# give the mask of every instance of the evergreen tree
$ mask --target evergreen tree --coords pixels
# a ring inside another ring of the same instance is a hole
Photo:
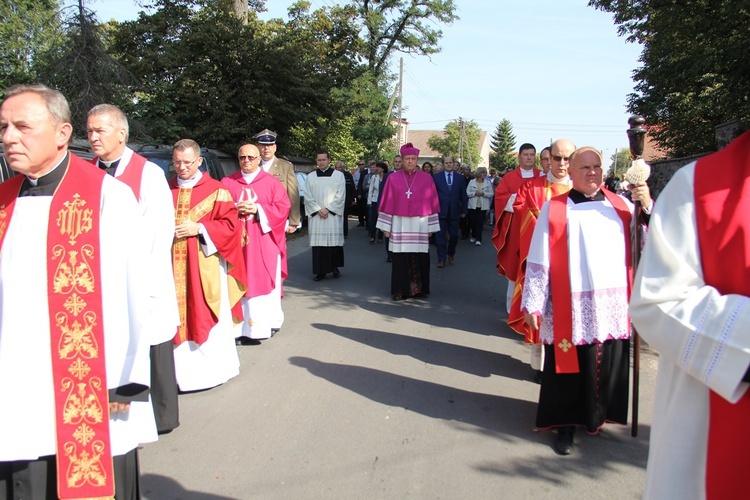
[[[490,146],[493,151],[490,155],[490,166],[502,170],[516,165],[516,158],[513,153],[516,147],[516,138],[514,134],[511,122],[504,118],[497,126],[494,133],[491,134],[491,139]]]

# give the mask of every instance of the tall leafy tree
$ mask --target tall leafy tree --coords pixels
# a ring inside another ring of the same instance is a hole
[[[432,149],[437,151],[443,156],[450,156],[454,158],[458,161],[459,155],[459,145],[461,133],[461,129],[458,120],[452,120],[444,127],[443,136],[432,135],[428,140],[428,146]],[[479,148],[479,142],[481,135],[481,131],[478,126],[473,120],[463,121],[464,127],[464,134],[465,140],[463,144],[462,151],[463,156],[462,161],[473,166],[478,165],[481,159]]]
[[[63,18],[62,25],[65,33],[62,43],[46,54],[45,68],[40,72],[40,80],[59,90],[67,97],[71,110],[73,128],[77,135],[85,135],[87,112],[96,104],[107,103],[122,105],[128,101],[126,88],[136,83],[133,75],[108,53],[105,43],[105,29],[99,25],[95,15],[86,5],[85,0],[78,0],[75,4],[63,9]]]
[[[58,12],[60,3],[55,0],[4,0],[0,5],[0,90],[19,83],[30,83],[38,80],[38,74],[46,52],[50,51],[59,41],[62,34]]]
[[[716,149],[714,126],[735,119],[750,121],[750,97],[747,92],[750,85],[750,39],[750,9],[747,1],[725,0],[695,0],[688,2],[653,0],[590,0],[589,5],[601,10],[613,13],[620,35],[627,36],[628,41],[642,43],[641,66],[634,71],[635,92],[628,96],[628,107],[631,112],[642,114],[653,127],[651,133],[660,146],[671,151],[674,156],[684,156]]]
[[[442,31],[435,27],[438,23],[450,24],[459,18],[455,13],[456,6],[452,0],[352,0],[363,26],[363,37],[365,44],[364,56],[367,62],[368,68],[376,77],[386,72],[389,59],[396,52],[429,56],[440,51],[438,43],[442,35]]]

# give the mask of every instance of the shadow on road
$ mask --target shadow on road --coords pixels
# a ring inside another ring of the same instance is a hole
[[[238,500],[234,497],[230,497],[195,491],[187,491],[175,480],[164,476],[153,474],[144,474],[141,478],[141,487],[144,500]]]
[[[293,365],[306,369],[311,374],[386,406],[397,407],[429,417],[477,426],[502,436],[513,436],[525,439],[531,438],[529,422],[535,421],[536,403],[502,396],[473,392],[404,376],[366,367],[325,362],[305,357],[292,357],[289,362]]]
[[[312,328],[333,333],[359,343],[397,355],[404,355],[437,366],[442,366],[482,377],[488,377],[495,375],[521,380],[527,379],[529,375],[529,368],[527,364],[506,354],[478,349],[457,344],[387,332],[365,329],[345,327],[329,324],[314,323],[310,325]]]

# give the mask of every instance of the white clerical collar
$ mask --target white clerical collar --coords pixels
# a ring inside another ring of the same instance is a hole
[[[177,177],[178,186],[181,188],[187,188],[185,189],[193,188],[201,178],[203,174],[199,169],[196,174],[193,178],[185,180],[181,179],[182,178]]]
[[[246,182],[248,184],[252,183],[254,180],[259,174],[260,173],[260,169],[258,169],[254,172],[250,173],[246,173],[242,171],[241,172],[243,178]]]
[[[32,186],[37,186],[38,184],[39,179],[43,177],[48,175],[61,165],[66,158],[68,157],[69,153],[65,153],[67,154],[51,169],[47,172],[41,176],[35,179],[28,176],[27,175],[27,179]]]
[[[265,161],[261,159],[260,165],[266,173],[267,172],[268,172],[271,166],[276,158],[274,155],[270,160],[266,161]]]
[[[550,170],[547,174],[547,180],[550,182],[558,184],[569,184],[570,182],[569,176],[567,175],[562,178],[558,178],[553,175],[551,171]]]
[[[519,168],[521,172],[521,177],[524,178],[531,178],[536,177],[536,172],[534,168],[527,170],[524,169],[520,167]]]

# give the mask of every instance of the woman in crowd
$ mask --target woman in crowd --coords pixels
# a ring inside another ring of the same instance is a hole
[[[425,161],[422,166],[422,171],[427,173],[431,175],[433,174],[433,166],[429,161]]]
[[[475,178],[470,180],[467,187],[469,223],[471,234],[470,242],[475,243],[476,246],[481,246],[484,222],[486,214],[490,207],[490,201],[493,196],[493,186],[491,182],[486,179],[487,171],[486,167],[478,167],[476,170]]]

